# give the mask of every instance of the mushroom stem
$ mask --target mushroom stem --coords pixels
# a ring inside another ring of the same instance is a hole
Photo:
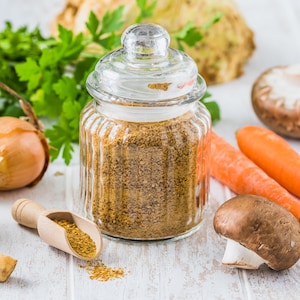
[[[231,239],[227,239],[227,243],[225,251],[222,262],[224,265],[228,265],[234,267],[246,269],[258,269],[261,264],[266,263],[266,261],[253,251],[243,246],[239,243]]]

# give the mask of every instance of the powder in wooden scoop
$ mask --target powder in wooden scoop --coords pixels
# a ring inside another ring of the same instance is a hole
[[[66,234],[69,242],[74,251],[76,252],[83,257],[87,258],[91,258],[95,256],[96,252],[96,247],[95,243],[89,235],[77,227],[76,224],[67,220],[52,220],[55,222],[66,230]]]

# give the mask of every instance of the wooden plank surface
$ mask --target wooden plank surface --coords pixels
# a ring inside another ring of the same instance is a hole
[[[36,231],[19,226],[11,217],[10,210],[13,202],[17,199],[23,197],[38,201],[47,208],[64,208],[77,211],[80,206],[79,200],[78,155],[68,168],[59,161],[51,165],[44,179],[35,187],[0,193],[0,252],[18,258],[18,264],[10,279],[5,283],[0,284],[0,299],[29,299],[59,300],[104,299],[179,299],[299,299],[300,291],[300,263],[283,272],[276,272],[264,267],[257,271],[251,271],[232,269],[222,266],[221,261],[226,242],[216,235],[212,226],[213,215],[218,206],[233,195],[230,191],[215,180],[211,180],[210,200],[205,219],[200,230],[188,238],[174,242],[162,243],[144,243],[122,242],[105,238],[101,259],[107,266],[124,268],[127,272],[123,278],[102,282],[91,280],[86,270],[80,267],[83,262],[45,244],[39,237]],[[235,146],[234,133],[240,126],[248,124],[260,124],[252,110],[250,100],[250,92],[252,81],[265,69],[275,65],[300,62],[300,42],[299,36],[300,24],[300,2],[296,0],[255,0],[251,1],[237,0],[238,4],[249,25],[255,32],[257,50],[245,68],[245,74],[240,78],[231,82],[209,88],[221,106],[222,120],[213,128]],[[43,19],[37,12],[39,7],[32,7],[32,18],[21,14],[21,9],[26,1],[14,0],[0,0],[0,23],[7,15],[12,19],[17,19],[18,24],[25,22],[33,24],[35,18],[45,26],[47,19],[55,9],[41,0],[39,5],[43,7]],[[300,141],[288,141],[300,152]],[[16,3],[20,8],[17,13],[12,12],[12,3]]]

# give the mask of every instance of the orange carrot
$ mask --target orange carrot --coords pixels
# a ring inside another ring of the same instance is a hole
[[[280,184],[290,192],[300,198],[300,155],[291,147],[287,141],[271,130],[256,126],[245,126],[237,131],[236,135],[237,143],[241,151],[251,160],[268,174],[272,178]]]
[[[300,220],[300,201],[296,198],[292,196],[289,192],[273,179],[269,177],[266,173],[240,151],[227,142],[222,138],[213,132],[211,138],[212,143],[211,148],[211,175],[222,183],[227,186],[233,191],[238,194],[250,194],[262,196],[286,208]]]

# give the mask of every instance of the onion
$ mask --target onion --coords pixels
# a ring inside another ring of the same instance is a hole
[[[28,186],[32,186],[38,183],[42,178],[48,167],[50,154],[49,153],[49,146],[45,136],[42,131],[41,124],[35,115],[29,103],[18,96],[18,98],[25,113],[28,115],[29,121],[13,117],[0,117],[0,190],[10,190]],[[16,96],[7,86],[0,82],[0,87],[13,94]]]

